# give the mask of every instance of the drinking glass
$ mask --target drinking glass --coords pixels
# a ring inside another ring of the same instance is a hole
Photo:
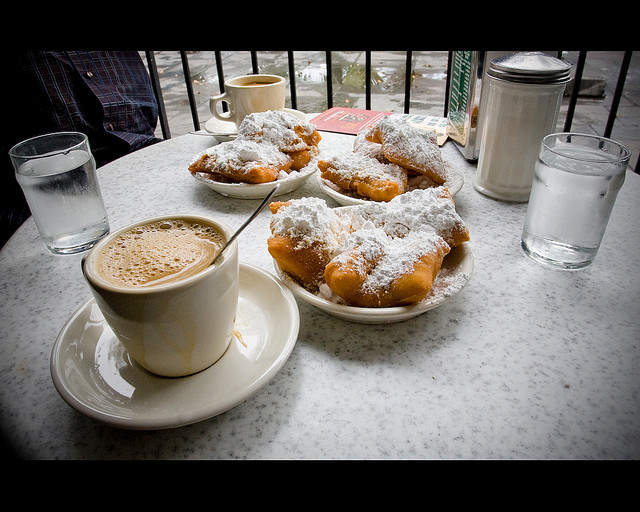
[[[534,168],[534,178],[520,244],[527,255],[535,260],[562,269],[579,269],[591,264],[598,251],[618,193],[625,179],[625,171],[630,158],[630,151],[619,143],[604,137],[574,133],[554,133],[543,138],[538,159]]]
[[[87,250],[109,231],[109,225],[97,177],[95,160],[90,150],[89,142],[85,134],[74,132],[62,132],[42,135],[24,141],[11,148],[9,152],[15,170],[16,178],[22,189],[45,247],[54,254],[71,254]]]

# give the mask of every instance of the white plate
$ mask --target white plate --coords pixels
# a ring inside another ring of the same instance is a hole
[[[252,199],[265,198],[277,183],[279,187],[274,196],[278,196],[292,191],[302,186],[309,177],[317,171],[317,167],[313,165],[309,165],[299,171],[293,171],[288,174],[286,178],[276,180],[272,182],[256,184],[240,183],[226,183],[218,182],[210,178],[207,173],[196,173],[192,175],[200,182],[206,185],[218,193],[222,195],[239,199]]]
[[[237,127],[234,121],[224,121],[212,116],[205,124],[205,130],[215,136],[220,142],[224,142],[235,139],[237,136]],[[294,109],[285,108],[281,110],[290,113],[302,120],[306,122],[308,117],[303,113]]]
[[[340,204],[344,206],[348,206],[364,204],[372,200],[346,194],[339,191],[336,186],[327,180],[323,179],[319,171],[316,175],[316,179],[318,184],[324,192]],[[447,187],[453,197],[456,193],[460,191],[464,183],[464,179],[462,175],[455,171],[450,171],[452,177],[442,185]],[[424,188],[422,187],[413,187],[409,186],[407,191],[413,190],[415,188]],[[434,182],[433,187],[437,186]]]
[[[240,264],[240,296],[236,330],[241,334],[244,345],[235,338],[223,357],[208,369],[191,376],[180,378],[166,378],[153,375],[131,361],[128,354],[107,325],[97,305],[92,299],[79,309],[67,322],[55,342],[50,361],[52,379],[59,393],[69,405],[92,418],[119,427],[133,429],[160,429],[178,427],[210,418],[237,405],[255,393],[275,376],[288,358],[296,343],[299,327],[299,313],[297,304],[292,294],[276,277],[265,271],[249,265]]]
[[[274,265],[276,272],[282,281],[294,294],[298,298],[334,316],[357,323],[378,324],[399,322],[412,318],[441,305],[449,300],[463,289],[470,279],[473,269],[474,262],[470,247],[465,243],[453,249],[445,258],[443,264],[430,292],[423,300],[418,303],[408,306],[377,308],[358,307],[340,304],[325,299],[309,291],[300,285],[286,273],[282,271],[274,260]]]

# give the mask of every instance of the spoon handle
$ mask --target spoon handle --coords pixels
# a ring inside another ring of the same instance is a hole
[[[253,213],[236,231],[227,242],[225,245],[214,259],[211,264],[212,266],[228,246],[229,247],[231,244],[238,236],[257,216],[264,208],[270,199],[275,193],[280,185],[276,185],[267,195],[257,209]]]

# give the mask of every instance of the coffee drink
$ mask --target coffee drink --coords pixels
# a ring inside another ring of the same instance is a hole
[[[214,227],[204,223],[180,219],[170,219],[154,221],[131,229],[110,240],[101,250],[96,259],[96,269],[101,278],[113,285],[130,288],[146,287],[179,281],[196,274],[209,266],[224,245],[224,236]]]
[[[96,304],[111,330],[134,362],[154,374],[169,377],[179,377],[193,374],[209,367],[222,357],[233,338],[239,297],[239,265],[237,244],[233,243],[213,262],[233,233],[229,226],[213,218],[189,214],[176,214],[150,218],[122,227],[99,241],[82,260],[82,270]]]
[[[243,87],[251,87],[265,85],[270,85],[275,83],[279,83],[276,81],[251,81],[249,82],[241,83],[237,84],[238,86]]]

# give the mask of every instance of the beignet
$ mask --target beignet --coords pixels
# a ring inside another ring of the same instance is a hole
[[[255,184],[275,181],[279,173],[289,171],[292,164],[292,159],[272,145],[248,140],[237,139],[232,141],[222,143],[208,149],[196,158],[189,167],[191,173],[201,172],[223,177],[236,182],[242,182]]]
[[[238,128],[238,135],[235,140],[221,143],[206,150],[195,157],[188,170],[193,173],[206,173],[216,180],[256,184],[275,181],[281,174],[304,169],[319,152],[317,145],[321,138],[314,125],[302,121],[290,113],[279,111],[268,111],[247,115]]]
[[[314,125],[302,121],[292,114],[284,111],[266,111],[268,112],[253,113],[245,117],[238,130],[238,138],[273,144],[281,151],[287,153],[293,160],[291,170],[300,170],[308,164],[313,156],[318,155],[318,147],[321,137]]]
[[[381,144],[381,148],[384,155],[388,160],[407,169],[411,169],[426,175],[438,185],[445,183],[448,177],[437,141],[436,133],[413,126],[399,116],[387,116],[371,127],[365,136],[368,141]]]
[[[376,159],[363,154],[355,153],[346,153],[319,160],[317,165],[321,172],[321,177],[330,181],[341,189],[354,191],[361,196],[377,201],[389,201],[394,197],[405,192],[407,184],[407,172],[399,166],[391,163],[382,163]]]

